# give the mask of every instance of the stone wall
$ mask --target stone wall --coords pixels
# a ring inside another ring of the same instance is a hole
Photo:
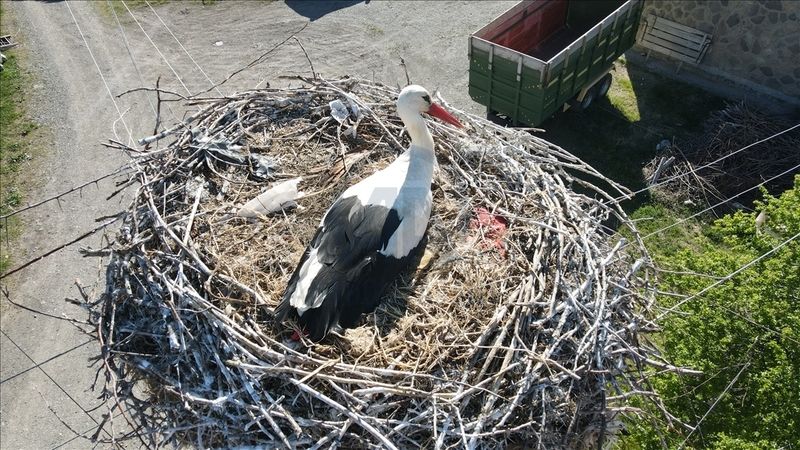
[[[696,69],[796,104],[800,104],[800,0],[646,0],[642,17],[644,21],[650,13],[703,31],[712,35],[711,47]]]

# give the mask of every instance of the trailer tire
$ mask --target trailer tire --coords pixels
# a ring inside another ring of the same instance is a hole
[[[607,73],[597,84],[597,96],[600,97],[606,96],[609,91],[612,84],[612,77],[611,73]]]
[[[588,90],[582,100],[578,104],[578,111],[586,111],[590,107],[594,100],[597,94],[597,90],[594,86]]]

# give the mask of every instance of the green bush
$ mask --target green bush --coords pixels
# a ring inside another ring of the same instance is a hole
[[[662,331],[657,338],[667,359],[676,364],[702,370],[705,374],[696,377],[668,375],[654,377],[654,384],[671,412],[687,424],[694,425],[717,403],[688,440],[688,446],[699,448],[728,449],[796,448],[800,442],[800,239],[795,239],[739,274],[680,306],[678,311],[665,317]],[[793,188],[776,198],[764,192],[764,200],[756,203],[756,211],[752,213],[737,212],[717,220],[689,245],[679,248],[653,245],[650,250],[659,266],[679,271],[689,271],[723,277],[771,250],[800,232],[800,176],[796,176]],[[686,436],[641,421],[631,428],[632,437],[626,440],[626,447],[660,448],[663,444],[657,435],[664,434],[668,446],[674,447]],[[720,278],[675,273],[662,275],[660,289],[685,295],[694,295]],[[754,220],[762,210],[769,215],[765,225],[758,231]],[[665,296],[659,300],[663,307],[675,306],[682,298]],[[731,384],[740,370],[742,375]]]

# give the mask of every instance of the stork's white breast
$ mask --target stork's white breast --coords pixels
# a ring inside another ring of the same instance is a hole
[[[429,187],[421,198],[412,198],[410,196],[401,195],[393,205],[393,209],[397,210],[401,221],[399,226],[387,243],[384,249],[380,251],[381,254],[398,258],[405,257],[418,245],[426,231],[431,212],[432,196]]]
[[[376,205],[395,210],[401,222],[380,253],[397,258],[405,257],[421,240],[427,227],[431,211],[432,197],[430,188],[435,160],[432,152],[416,149],[412,147],[384,169],[375,173],[348,189],[342,194],[342,198],[356,196],[362,205]]]

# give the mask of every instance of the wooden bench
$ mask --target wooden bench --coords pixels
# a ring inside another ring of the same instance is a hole
[[[650,14],[643,24],[639,44],[648,49],[647,57],[652,50],[667,55],[680,61],[677,71],[679,70],[683,62],[698,64],[703,58],[711,43],[711,35],[690,27]]]

